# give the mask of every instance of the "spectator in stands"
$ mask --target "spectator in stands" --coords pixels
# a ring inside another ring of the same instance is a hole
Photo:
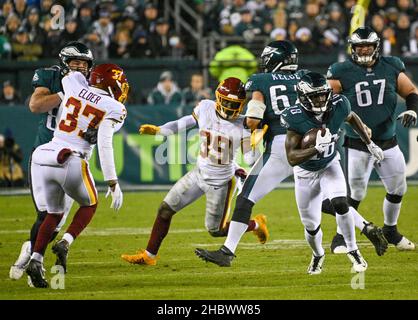
[[[21,61],[36,61],[42,56],[43,50],[42,46],[38,43],[34,43],[30,42],[29,38],[29,34],[25,28],[21,26],[17,31],[13,38],[12,45],[12,58]]]
[[[122,13],[121,19],[117,27],[119,28],[128,30],[128,31],[131,37],[134,33],[136,28],[136,24],[138,20],[138,16],[137,15],[134,11],[132,12],[133,7],[129,7],[130,9],[126,8],[123,14]]]
[[[22,103],[21,99],[15,88],[11,82],[11,81],[8,80],[3,83],[3,87],[2,92],[0,96],[0,105],[4,105],[11,106],[16,105]]]
[[[235,26],[235,34],[239,36],[243,36],[246,40],[250,40],[254,38],[254,36],[260,35],[262,31],[262,27],[261,24],[258,19],[255,19],[253,14],[249,9],[245,8],[244,8],[240,10],[240,12],[241,18],[239,23]]]
[[[246,0],[232,0],[232,4],[227,4],[224,8],[220,13],[219,17],[220,25],[220,32],[226,35],[230,35],[234,34],[234,29],[239,22],[240,22],[241,18],[240,10],[246,7]]]
[[[372,16],[376,14],[379,14],[386,11],[385,10],[388,8],[388,0],[374,0],[376,1],[371,1],[369,7],[369,15]]]
[[[276,10],[277,10],[278,1],[276,0],[264,0],[264,6],[262,10],[260,10],[258,14],[262,20],[263,21],[269,20],[272,21]]]
[[[386,10],[386,17],[387,23],[385,24],[396,25],[399,16],[399,12],[397,8],[395,7],[391,7]]]
[[[205,99],[211,99],[211,88],[204,88],[204,82],[203,75],[199,73],[194,73],[196,74],[192,74],[189,87],[184,88],[182,91],[183,104],[189,106],[195,106],[200,100]]]
[[[44,43],[43,52],[43,57],[48,58],[56,58],[58,55],[61,48],[60,44],[61,38],[61,30],[57,29],[52,29],[51,22],[51,17],[49,16],[44,16],[40,24],[41,27],[44,31],[48,40]]]
[[[40,44],[42,47],[45,42],[46,38],[46,36],[44,30],[40,27],[39,22],[39,11],[36,7],[35,7],[28,8],[26,23],[24,25],[27,31],[28,31],[29,39],[30,42]]]
[[[169,33],[170,27],[168,21],[163,18],[159,18],[157,21],[156,29],[149,37],[149,41],[153,56],[158,57],[163,57],[174,56],[178,57],[181,56],[182,44],[181,39],[177,35]]]
[[[411,27],[410,44],[409,51],[408,55],[414,56],[418,56],[418,22],[415,22]]]
[[[41,21],[45,19],[45,17],[50,17],[51,15],[51,9],[54,2],[53,0],[43,0],[41,1],[40,2],[40,19]]]
[[[6,23],[7,18],[13,13],[13,6],[11,1],[9,0],[3,3],[0,13],[0,27],[3,27]]]
[[[380,37],[382,36],[385,25],[385,21],[383,16],[379,14],[376,14],[372,17],[371,22],[371,26],[373,29],[379,36]]]
[[[106,49],[108,49],[110,42],[111,37],[114,31],[114,26],[111,20],[111,16],[110,12],[106,10],[102,10],[99,14],[99,19],[93,23],[93,30],[100,38],[100,40],[103,44]]]
[[[152,50],[150,46],[146,32],[143,30],[137,30],[134,34],[133,38],[133,42],[131,48],[131,52],[130,56],[133,58],[147,58],[152,57]]]
[[[15,142],[10,129],[6,129],[5,135],[0,135],[0,187],[9,187],[24,186],[24,180],[23,171],[21,165],[23,158],[23,154],[19,146]]]
[[[93,23],[93,10],[94,6],[90,2],[86,2],[81,5],[79,9],[78,18],[78,24],[80,31],[81,35],[87,33]]]
[[[6,35],[4,34],[5,30],[4,29],[0,29],[0,59],[10,59],[11,57],[11,45]]]
[[[144,9],[143,18],[140,19],[140,24],[143,30],[146,30],[148,34],[154,33],[156,30],[157,21],[158,15],[158,10],[156,5],[150,2],[146,4]]]
[[[182,96],[180,91],[177,85],[173,80],[173,74],[169,71],[164,71],[161,75],[158,85],[152,91],[149,95],[147,100],[148,104],[155,105],[161,105],[180,106],[182,101]]]
[[[410,28],[410,19],[408,15],[404,13],[400,13],[396,28],[396,55],[400,55],[404,56],[408,54],[409,50]]]
[[[340,35],[338,30],[334,28],[330,28],[332,29],[326,29],[321,38],[318,50],[319,52],[328,55],[337,55],[339,51]]]
[[[92,52],[95,59],[101,59],[103,60],[108,59],[108,50],[101,38],[99,34],[96,31],[92,30],[94,31],[88,33],[79,40],[86,45]]]
[[[277,28],[286,28],[288,24],[287,22],[288,18],[286,11],[282,9],[277,9],[279,10],[276,10],[273,16],[274,26]]]
[[[131,50],[132,40],[128,29],[118,29],[115,34],[109,47],[109,54],[110,58],[129,58],[131,53]]]
[[[413,4],[411,0],[397,0],[397,7],[400,13],[403,13],[411,17],[414,17],[414,13]]]
[[[313,30],[316,24],[316,17],[319,15],[320,11],[319,3],[317,1],[313,0],[309,0],[306,2],[304,15],[300,22],[300,25],[310,30]]]
[[[304,27],[298,29],[295,36],[296,38],[295,44],[298,49],[299,53],[299,54],[303,55],[304,54],[312,54],[316,52],[316,47],[314,42],[313,41],[312,37],[312,33],[308,28]]]
[[[61,34],[60,37],[60,41],[59,48],[61,48],[66,44],[72,41],[77,41],[81,38],[81,33],[79,31],[78,26],[77,19],[72,17],[67,17],[65,20],[65,28]]]
[[[297,21],[292,19],[292,20],[289,21],[288,30],[288,40],[294,42],[298,39],[296,39],[296,34],[299,29],[299,25]]]
[[[348,35],[348,31],[346,28],[346,23],[342,8],[341,7],[337,2],[332,2],[327,6],[329,18],[328,25],[329,28],[337,29],[339,34],[343,37],[347,37],[345,36]]]
[[[14,36],[21,25],[21,21],[19,17],[16,14],[12,13],[7,19],[6,21],[5,34],[8,38],[10,42]]]
[[[26,0],[14,0],[14,13],[18,16],[20,20],[23,20],[25,18],[26,14],[27,7]]]
[[[388,24],[383,31],[382,38],[382,51],[384,56],[396,54],[396,44],[397,44],[395,32],[394,28],[389,25]]]

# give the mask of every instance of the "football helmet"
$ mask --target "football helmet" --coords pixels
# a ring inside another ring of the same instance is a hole
[[[122,68],[115,64],[101,64],[94,67],[91,71],[89,82],[90,85],[98,88],[103,90],[107,92],[116,100],[124,104],[128,98],[129,88],[130,88],[128,83],[127,78]]]
[[[61,66],[65,73],[70,70],[69,63],[72,59],[82,60],[87,61],[88,65],[87,75],[84,70],[73,70],[76,71],[81,71],[88,79],[92,66],[93,68],[93,60],[94,60],[92,52],[87,46],[80,42],[72,41],[74,42],[70,42],[63,47],[60,52],[59,55]]]
[[[220,117],[226,120],[232,120],[237,118],[241,113],[243,109],[246,98],[246,94],[244,84],[239,78],[230,77],[220,82],[215,92],[216,100],[216,110]]]
[[[301,78],[296,87],[298,98],[302,105],[304,109],[315,114],[321,114],[327,111],[332,97],[332,89],[324,75],[314,72],[309,72]]]
[[[367,65],[374,61],[378,59],[379,55],[380,47],[380,39],[376,32],[369,27],[360,27],[353,32],[348,41],[351,47],[351,57],[354,62],[360,65]],[[373,45],[374,49],[372,53],[368,55],[359,55],[356,51],[356,46],[360,45]]]
[[[285,40],[280,41],[274,41],[269,43],[264,49],[260,57],[260,67],[263,73],[271,73],[276,72],[280,70],[289,71],[296,71],[298,68],[298,50],[292,42]]]

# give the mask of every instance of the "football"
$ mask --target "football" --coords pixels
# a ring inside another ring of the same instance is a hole
[[[321,130],[321,134],[324,135],[326,130],[324,129],[326,128],[313,128],[306,132],[302,139],[301,144],[301,149],[306,149],[316,145],[316,139],[318,130]]]

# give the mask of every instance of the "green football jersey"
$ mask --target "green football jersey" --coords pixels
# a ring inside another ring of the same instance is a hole
[[[396,57],[381,57],[374,66],[368,68],[360,66],[352,61],[351,59],[341,63],[336,63],[330,66],[327,76],[330,79],[340,80],[342,90],[341,94],[345,95],[350,101],[352,109],[373,132],[373,139],[380,140],[388,140],[395,136],[396,124],[395,112],[397,104],[397,80],[400,72],[405,72],[405,67],[402,61]],[[348,137],[359,139],[359,136],[348,126],[346,126],[346,133]]]
[[[51,93],[57,93],[63,90],[61,82],[62,77],[60,67],[58,66],[51,66],[53,67],[38,69],[36,70],[32,80],[32,85],[34,88],[39,87],[45,87],[49,89]],[[59,106],[47,112],[40,115],[40,120],[37,134],[35,139],[34,148],[40,145],[48,142],[52,140],[54,131],[56,126],[57,117]]]
[[[265,73],[253,74],[247,82],[245,87],[247,92],[260,91],[264,96],[266,108],[263,120],[263,124],[267,124],[269,127],[265,137],[266,141],[268,142],[272,141],[274,136],[282,134],[286,134],[286,129],[282,127],[280,120],[280,116],[284,109],[293,105],[297,102],[297,98],[296,85],[303,75],[307,73],[307,70],[300,70],[293,73],[287,72]]]
[[[282,122],[287,128],[287,130],[291,130],[301,135],[302,136],[312,128],[328,128],[333,136],[334,143],[322,154],[317,155],[300,165],[303,169],[311,171],[317,171],[326,167],[329,162],[336,156],[337,152],[336,144],[339,137],[340,129],[351,111],[350,103],[346,97],[342,95],[333,95],[330,105],[329,111],[324,115],[322,120],[320,121],[311,113],[305,110],[300,103],[285,110],[282,114]]]

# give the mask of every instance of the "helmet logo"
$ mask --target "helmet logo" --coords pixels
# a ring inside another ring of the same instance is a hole
[[[112,69],[112,72],[115,74],[112,76],[112,80],[113,79],[120,81],[122,80],[123,71],[121,70]]]

